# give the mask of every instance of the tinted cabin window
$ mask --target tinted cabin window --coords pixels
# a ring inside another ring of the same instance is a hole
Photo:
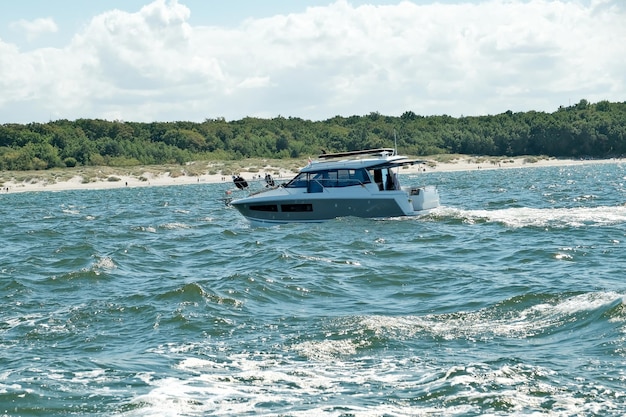
[[[317,172],[312,175],[312,180],[314,180],[324,187],[341,187],[365,184],[371,182],[368,173],[363,169],[340,169],[336,170],[330,170]]]
[[[324,188],[324,186],[321,181],[314,179],[313,179],[309,182],[307,190],[310,193],[319,193],[323,192]]]
[[[335,170],[325,170],[308,173],[301,173],[284,186],[288,188],[301,188],[306,187],[309,192],[322,192],[323,188],[336,187],[342,187],[366,184],[371,182],[370,177],[365,169],[337,169]]]
[[[365,169],[361,169],[357,170],[351,170],[350,173],[350,179],[359,183],[360,184],[364,184],[369,183],[371,182],[369,176],[366,171]]]

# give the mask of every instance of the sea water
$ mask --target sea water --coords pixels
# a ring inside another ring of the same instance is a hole
[[[626,164],[614,163],[564,167],[481,170],[400,175],[405,185],[436,184],[440,190],[442,207],[423,217],[376,220],[343,218],[319,224],[295,224],[255,229],[222,200],[231,183],[89,191],[40,192],[0,195],[0,415],[15,416],[409,416],[432,415],[469,416],[489,415],[620,416],[626,414]]]

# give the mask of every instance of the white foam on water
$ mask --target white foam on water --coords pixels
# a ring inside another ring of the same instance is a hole
[[[145,380],[153,387],[149,393],[135,398],[132,402],[143,406],[127,415],[139,416],[159,414],[164,416],[193,415],[303,415],[339,416],[346,413],[358,416],[369,416],[389,414],[400,415],[412,415],[411,408],[389,404],[381,404],[370,407],[359,406],[358,396],[366,398],[367,392],[350,394],[347,387],[398,383],[402,375],[394,376],[380,366],[368,369],[353,361],[334,361],[330,364],[324,362],[296,360],[274,355],[250,354],[236,354],[229,357],[227,362],[209,359],[185,359],[176,367],[189,373],[189,378],[170,378]],[[345,402],[338,401],[343,395],[347,396]]]
[[[185,358],[176,363],[177,377],[157,378],[153,373],[142,378],[150,388],[149,392],[131,400],[138,408],[125,414],[129,416],[253,415],[328,416],[352,415],[361,417],[385,415],[406,416],[433,415],[502,415],[504,409],[510,414],[549,413],[553,415],[602,414],[619,409],[624,392],[617,392],[596,382],[591,387],[585,379],[564,382],[556,371],[542,366],[506,361],[496,365],[477,363],[449,365],[449,360],[417,351],[414,356],[382,352],[372,356],[364,355],[370,343],[360,339],[363,332],[373,332],[382,337],[401,340],[426,334],[448,338],[480,338],[498,336],[523,338],[532,334],[540,328],[554,325],[555,317],[601,308],[619,301],[624,303],[625,296],[616,292],[583,294],[515,310],[498,319],[503,312],[487,309],[473,312],[412,317],[367,316],[349,319],[344,325],[363,330],[343,334],[346,338],[339,340],[328,339],[302,342],[280,348],[273,353],[253,352],[225,353]],[[162,354],[201,351],[207,351],[199,343],[188,346],[171,345],[162,348]]]
[[[80,214],[80,209],[73,205],[67,205],[69,206],[64,206],[61,211],[63,212],[61,213],[72,215],[76,215]]]
[[[191,228],[192,227],[187,224],[177,222],[173,222],[171,223],[167,223],[162,225],[161,228],[168,230],[187,229]]]
[[[15,328],[20,326],[31,327],[35,327],[39,321],[45,318],[42,314],[38,313],[29,314],[22,316],[17,316],[6,319],[2,322],[3,326],[0,330],[0,335],[6,331],[11,330]]]
[[[626,223],[626,206],[602,206],[598,207],[556,208],[542,209],[525,207],[521,208],[512,208],[496,210],[464,210],[453,208],[443,208],[436,212],[436,216],[449,216],[463,219],[467,223],[474,223],[482,221],[501,223],[513,228],[530,227],[566,227],[601,226]]]
[[[582,381],[565,386],[556,373],[546,368],[522,364],[493,366],[478,363],[433,370],[433,365],[419,361],[393,357],[354,359],[343,361],[322,362],[312,361],[303,362],[283,357],[278,360],[270,355],[267,360],[254,355],[241,354],[231,357],[232,361],[225,366],[212,360],[184,360],[177,366],[190,374],[186,377],[156,379],[153,374],[143,379],[152,387],[147,394],[137,396],[131,402],[138,408],[123,414],[127,416],[153,416],[248,415],[339,416],[343,415],[366,416],[393,415],[397,416],[486,414],[502,415],[504,404],[507,412],[527,414],[531,409],[540,414],[547,411],[546,401],[553,415],[575,415],[584,411],[600,413],[619,408],[614,399],[625,393],[610,392],[607,388],[600,386],[589,387]],[[598,390],[598,396],[586,395],[592,388]]]
[[[139,227],[135,227],[131,228],[134,230],[143,231],[141,232],[155,233],[157,232],[156,228],[152,226],[137,226]]]
[[[81,371],[74,372],[74,376],[72,380],[73,382],[82,383],[91,383],[95,381],[102,382],[107,380],[106,375],[106,371],[101,368],[97,368],[97,369]]]
[[[116,268],[116,266],[112,258],[107,256],[103,256],[105,257],[98,257],[92,266],[92,269],[96,271],[99,270],[111,270]]]
[[[395,317],[391,316],[369,316],[362,318],[362,326],[382,337],[390,337],[402,340],[414,337],[418,334],[425,334],[449,340],[460,338],[467,338],[471,340],[486,339],[497,337],[528,338],[560,324],[570,316],[582,312],[595,310],[617,302],[626,303],[626,295],[610,292],[581,294],[551,303],[541,303],[519,310],[502,311],[494,308],[487,308],[476,311],[462,312],[436,315]]]
[[[302,355],[312,359],[331,359],[339,356],[354,355],[359,347],[363,347],[363,342],[356,342],[352,340],[324,340],[320,341],[309,341],[294,345],[292,349]]]
[[[622,304],[626,303],[626,295],[621,294],[614,292],[601,292],[599,293],[586,293],[567,298],[554,305],[548,304],[541,304],[534,307],[537,311],[550,311],[554,313],[565,314],[570,315],[585,311],[593,311],[614,303],[619,300]]]

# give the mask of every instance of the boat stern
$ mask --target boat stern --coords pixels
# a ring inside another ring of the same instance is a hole
[[[440,205],[438,189],[434,186],[422,186],[420,187],[411,187],[406,190],[409,194],[412,206],[415,212],[419,212],[429,210],[436,208]]]

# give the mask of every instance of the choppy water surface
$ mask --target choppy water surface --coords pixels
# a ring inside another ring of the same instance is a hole
[[[15,416],[157,416],[244,415],[326,416],[503,415],[587,415],[620,416],[626,414],[626,256],[626,167],[620,164],[439,173],[403,177],[403,182],[438,184],[443,207],[425,217],[381,220],[340,219],[322,224],[253,228],[219,200],[230,185],[212,184],[152,188],[0,195],[0,303],[0,414]]]

